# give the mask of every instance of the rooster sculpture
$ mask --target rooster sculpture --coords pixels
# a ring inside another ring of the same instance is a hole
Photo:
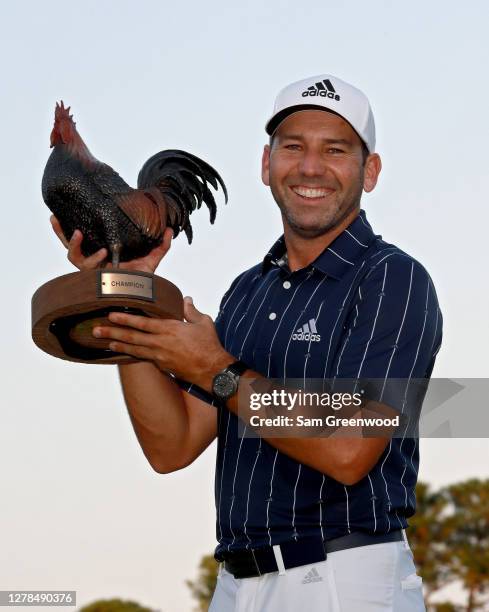
[[[192,229],[189,217],[204,201],[210,212],[210,222],[214,223],[216,212],[216,203],[209,185],[217,191],[220,184],[227,203],[227,190],[219,174],[208,164],[192,154],[178,150],[163,150],[146,161],[138,175],[137,189],[132,188],[108,165],[99,161],[92,155],[77,131],[73,117],[62,102],[55,107],[55,121],[51,136],[51,152],[42,179],[42,193],[44,201],[59,221],[64,234],[69,239],[77,228],[83,233],[82,254],[87,257],[103,247],[107,248],[113,266],[118,267],[121,262],[143,257],[162,242],[165,227],[172,227],[175,238],[181,230],[186,234],[189,244],[192,240]]]

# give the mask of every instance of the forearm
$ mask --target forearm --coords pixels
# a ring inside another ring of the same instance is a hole
[[[287,437],[280,437],[270,436],[271,427],[253,427],[256,433],[274,447],[288,456],[325,474],[346,485],[351,485],[356,483],[370,471],[377,461],[388,441],[387,437],[362,437],[361,431],[356,434],[348,432],[346,437],[341,437],[341,430],[335,436],[323,437],[304,437],[304,427],[286,427]],[[246,424],[250,424],[250,419],[258,414],[250,408],[249,397],[254,390],[248,383],[252,381],[267,381],[260,374],[248,369],[241,378],[239,392],[226,402],[227,408],[233,413],[241,418]],[[202,381],[202,387],[209,391],[211,387],[211,379]],[[223,367],[226,360],[224,357],[222,363]],[[271,412],[268,416],[275,416]]]
[[[172,471],[179,468],[183,460],[182,454],[189,431],[189,420],[181,390],[171,378],[163,373],[153,364],[149,362],[138,362],[130,364],[119,366],[119,373],[124,397],[136,435],[146,457],[155,470],[161,472]]]
[[[186,323],[153,319],[120,313],[111,313],[109,321],[123,327],[109,327],[101,329],[101,336],[114,338],[110,348],[157,364],[160,370],[167,370],[211,393],[213,379],[218,372],[232,363],[235,358],[222,347],[211,318],[198,312],[188,299],[185,303]],[[365,476],[378,460],[388,441],[386,437],[373,438],[351,437],[340,439],[336,437],[300,438],[294,436],[293,430],[287,438],[268,437],[266,430],[256,432],[273,446],[296,460],[328,475],[345,484],[353,484]],[[128,405],[134,404],[133,411],[142,436],[150,441],[149,447],[162,453],[165,461],[168,456],[165,449],[160,451],[162,445],[167,445],[176,450],[180,463],[185,456],[190,458],[188,462],[212,440],[217,429],[215,413],[202,419],[203,406],[192,411],[191,429],[184,413],[171,423],[172,430],[164,429],[166,411],[152,415],[148,426],[148,417],[140,413],[138,406],[144,407],[145,402],[129,388],[127,394]],[[228,409],[248,424],[252,413],[249,402],[241,397],[241,404],[238,411],[238,394],[227,401]],[[143,389],[149,403],[155,393],[162,395],[162,389],[168,390],[170,382],[151,378],[151,385]],[[133,379],[128,382],[130,387],[140,384],[139,376],[128,370]],[[248,370],[243,378],[263,378],[258,373]],[[179,449],[182,442],[186,444],[188,450],[182,453]],[[196,434],[204,425],[203,435]],[[176,399],[171,392],[169,400]],[[155,421],[160,427],[154,427]]]

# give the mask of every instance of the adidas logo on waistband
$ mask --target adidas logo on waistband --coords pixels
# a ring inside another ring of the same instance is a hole
[[[302,94],[303,98],[304,97],[312,96],[310,97],[318,96],[330,98],[340,102],[340,96],[336,92],[334,87],[329,79],[324,79],[321,81],[317,82],[313,85],[307,88]]]
[[[306,575],[302,581],[302,584],[306,584],[316,582],[322,581],[323,579],[319,574],[315,567],[313,567]]]
[[[318,342],[322,339],[319,333],[317,333],[316,323],[315,319],[311,319],[299,328],[297,330],[292,336],[292,340]]]

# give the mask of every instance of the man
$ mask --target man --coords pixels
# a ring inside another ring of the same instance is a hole
[[[380,156],[375,152],[375,126],[369,102],[362,92],[332,75],[322,75],[291,84],[279,93],[266,130],[270,137],[262,158],[262,181],[269,186],[282,215],[284,234],[259,264],[237,276],[223,299],[216,322],[196,309],[190,298],[185,298],[185,322],[156,320],[119,313],[110,314],[111,321],[124,327],[96,327],[94,336],[112,338],[112,348],[146,361],[119,367],[124,395],[138,439],[152,467],[162,474],[180,469],[192,462],[218,436],[215,485],[218,545],[215,556],[222,564],[210,611],[287,610],[370,612],[389,609],[397,612],[424,610],[421,586],[403,530],[415,509],[414,491],[418,465],[418,444],[415,438],[359,437],[269,437],[264,429],[252,438],[239,435],[238,390],[249,379],[373,379],[379,381],[377,402],[387,402],[387,381],[400,378],[406,383],[399,397],[390,394],[389,401],[402,412],[412,379],[429,378],[441,340],[442,321],[433,284],[425,269],[407,254],[374,234],[360,205],[362,192],[374,190],[381,168]],[[105,258],[104,250],[85,260],[80,253],[81,234],[76,231],[69,244],[69,259],[80,268],[95,267]],[[146,258],[125,266],[153,272],[170,245],[171,232],[167,230],[163,244]],[[248,418],[250,411],[240,405],[240,417]]]

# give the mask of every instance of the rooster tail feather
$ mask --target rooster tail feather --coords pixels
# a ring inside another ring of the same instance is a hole
[[[193,235],[193,230],[191,225],[190,222],[188,222],[184,229],[188,242],[190,245],[192,243]]]
[[[205,184],[204,189],[204,195],[203,197],[205,200],[209,209],[210,219],[210,223],[213,224],[215,220],[217,211],[217,206],[213,194]]]
[[[184,231],[190,244],[192,240],[193,233],[189,218],[192,212],[200,208],[203,201],[209,210],[211,224],[215,221],[217,208],[215,199],[208,185],[217,191],[220,185],[223,192],[226,204],[228,197],[227,190],[223,181],[217,171],[204,161],[196,156],[181,150],[166,150],[153,155],[143,166],[138,177],[138,188],[143,189],[154,187],[158,188],[168,204],[167,224],[173,228],[175,238],[180,231]]]

